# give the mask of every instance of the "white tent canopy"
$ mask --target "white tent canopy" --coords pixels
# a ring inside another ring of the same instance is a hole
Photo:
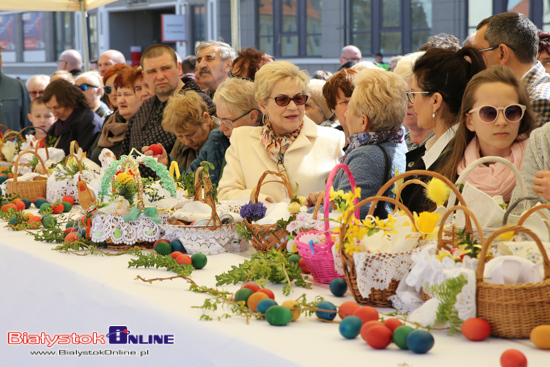
[[[84,11],[89,10],[114,2],[116,0],[0,0],[0,11],[82,11],[81,2],[84,6]]]
[[[66,11],[81,11],[82,27],[82,45],[85,70],[89,70],[89,58],[86,20],[86,11],[114,2],[115,0],[33,0],[0,0],[0,11],[57,11],[61,12]]]

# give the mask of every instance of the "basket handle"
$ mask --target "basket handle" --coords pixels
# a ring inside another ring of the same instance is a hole
[[[122,171],[124,171],[129,165],[134,171],[135,179],[138,184],[138,192],[137,190],[138,199],[136,205],[137,209],[144,210],[143,195],[143,185],[140,174],[139,167],[135,160],[128,155],[121,165]],[[76,146],[78,151],[78,144],[76,141],[72,141],[71,144],[71,152],[76,144]],[[70,155],[75,153],[71,153]]]
[[[413,184],[417,184],[423,186],[426,190],[428,187],[428,185],[424,182],[418,179],[412,179],[410,180],[404,181],[402,185],[399,188],[396,194],[396,200],[400,200],[403,189],[409,185]]]
[[[456,211],[461,209],[465,213],[465,217],[468,218],[467,229],[471,230],[471,224],[469,221],[470,218],[472,218],[478,231],[482,244],[484,240],[484,236],[483,232],[482,227],[473,213],[465,206],[461,205],[457,205],[450,208],[445,212],[440,221],[440,226],[438,231],[437,240],[437,250],[441,250],[443,246],[443,236],[444,224],[448,217]]]
[[[480,254],[476,271],[476,282],[478,283],[483,282],[484,276],[485,260],[488,249],[493,241],[495,239],[501,234],[513,231],[517,233],[520,232],[527,234],[534,240],[543,258],[544,280],[550,279],[550,262],[546,250],[537,235],[528,228],[517,225],[509,225],[501,228],[492,233],[483,244],[481,253]]]
[[[329,237],[328,233],[329,229],[328,216],[329,216],[330,190],[335,177],[339,170],[342,169],[346,174],[350,183],[353,192],[355,192],[356,186],[357,188],[356,182],[350,170],[348,165],[343,163],[339,163],[331,171],[327,180],[325,193],[324,194],[324,220],[325,236],[328,243]],[[358,220],[360,217],[360,211],[358,206],[355,211],[355,216]],[[354,202],[354,206],[357,206],[359,199],[355,197]]]
[[[31,150],[27,150],[25,151],[20,153],[17,157],[14,163],[13,182],[17,183],[18,170],[18,166],[20,158],[25,154],[28,153],[32,154],[36,156],[43,167],[45,172],[46,172],[47,176],[49,176],[49,173],[43,161],[39,155],[35,152]]]
[[[5,143],[5,141],[15,137],[17,141],[18,140],[21,141],[23,140],[21,135],[19,132],[12,130],[8,130],[4,135],[2,139]]]
[[[10,128],[5,125],[1,124],[0,125],[0,138],[6,133],[11,130]],[[2,129],[3,127],[4,131],[2,133]]]
[[[541,199],[540,197],[536,196],[524,196],[526,197],[521,197],[519,198],[514,202],[509,205],[503,217],[503,221],[502,226],[503,226],[507,225],[507,221],[509,216],[516,208],[521,202],[526,201],[540,201]],[[531,212],[529,215],[532,214]]]
[[[408,217],[411,221],[411,225],[414,225],[414,216],[406,206],[400,202],[392,198],[387,197],[383,196],[375,196],[364,199],[354,206],[354,210],[350,212],[344,220],[342,227],[340,230],[340,249],[342,260],[347,266],[353,267],[354,263],[353,256],[346,255],[343,244],[344,240],[344,236],[347,232],[348,224],[354,211],[359,208],[363,205],[370,202],[385,201],[390,203],[403,210]]]
[[[433,171],[421,170],[410,170],[395,176],[383,185],[379,190],[376,196],[381,196],[396,182],[402,179],[412,176],[426,176],[439,179],[445,183],[452,191],[458,199],[461,205],[467,206],[465,201],[457,187],[447,178],[437,172]]]
[[[216,204],[213,199],[212,195],[207,194],[208,191],[213,191],[214,189],[210,179],[210,175],[205,172],[202,166],[196,170],[195,175],[195,191],[194,200],[197,201],[203,202],[211,207],[211,218],[207,225],[212,221],[213,223],[213,227],[216,229],[221,221],[217,213]],[[202,200],[202,187],[205,191],[205,196],[204,200]]]
[[[77,156],[76,155],[71,153],[72,154],[67,155],[65,161],[64,166],[66,166],[68,161],[70,157],[74,158],[77,163],[79,170],[80,174],[82,174],[83,173],[81,164]]]
[[[77,154],[80,147],[79,146],[78,142],[76,140],[72,140],[70,144],[70,154]]]
[[[516,184],[519,184],[521,191],[521,196],[527,196],[528,194],[527,187],[522,177],[520,172],[515,165],[506,159],[501,157],[495,156],[487,156],[475,160],[468,165],[460,175],[454,184],[456,185],[464,183],[469,173],[479,166],[485,163],[501,163],[503,164],[512,171],[516,178]],[[448,208],[454,200],[453,193],[449,197],[448,204]]]
[[[287,178],[284,174],[274,171],[266,170],[262,175],[259,180],[256,187],[252,191],[249,199],[255,203],[258,203],[259,193],[260,195],[260,189],[263,184],[271,182],[280,183],[284,185],[287,190],[290,199],[294,197],[293,190]],[[271,174],[282,179],[282,181],[274,180],[263,182],[267,175]]]
[[[550,209],[550,204],[546,203],[548,204],[541,204],[533,207],[523,214],[517,224],[518,226],[522,226],[525,221],[534,213],[543,209]]]

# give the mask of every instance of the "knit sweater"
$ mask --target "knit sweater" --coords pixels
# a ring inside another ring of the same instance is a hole
[[[379,144],[385,148],[391,161],[389,173],[389,177],[385,177],[385,157],[383,152],[379,147],[372,145],[363,145],[356,148],[344,157],[344,163],[347,164],[356,182],[357,186],[361,188],[361,200],[375,195],[378,191],[390,178],[395,176],[395,169],[402,173],[406,168],[406,159],[407,147],[405,142],[398,143],[388,142]],[[351,186],[345,172],[341,170],[336,174],[332,186],[335,191],[342,190],[345,192],[351,191]],[[361,207],[360,212],[361,218],[365,218],[370,208],[370,203]],[[393,212],[391,203],[384,203],[385,214]],[[384,193],[384,196],[395,198],[395,194],[391,192],[391,188]]]

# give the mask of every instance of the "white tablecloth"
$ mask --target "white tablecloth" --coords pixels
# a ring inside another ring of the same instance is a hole
[[[528,340],[507,340],[491,338],[482,342],[470,342],[461,335],[449,336],[444,332],[434,332],[435,346],[427,355],[416,355],[409,351],[401,351],[393,343],[386,350],[373,350],[360,338],[347,340],[340,336],[337,324],[319,322],[313,317],[303,317],[285,327],[269,326],[266,321],[251,320],[248,326],[243,318],[237,317],[221,321],[198,321],[202,311],[190,307],[202,305],[206,296],[188,291],[189,285],[180,279],[149,284],[134,280],[138,274],[148,278],[174,275],[163,270],[128,268],[129,255],[115,257],[95,256],[76,256],[52,251],[54,245],[36,242],[23,232],[14,232],[0,227],[0,336],[0,366],[119,366],[123,364],[131,366],[159,366],[163,363],[181,366],[386,366],[470,366],[498,366],[501,353],[508,348],[520,349],[527,357],[530,366],[550,366],[550,352],[536,349]],[[170,345],[72,345],[56,345],[50,348],[42,345],[7,345],[7,332],[61,334],[107,334],[110,325],[124,325],[133,335],[174,335],[174,343]],[[222,254],[209,257],[207,266],[202,270],[195,270],[191,277],[200,285],[215,286],[215,276],[244,260],[240,255]],[[326,287],[317,285],[310,290],[296,287],[293,295],[286,297],[281,293],[281,286],[270,285],[279,304],[288,299],[295,299],[305,292],[310,302],[318,294],[337,305],[352,300],[351,296],[341,298],[333,297]],[[133,352],[137,355],[66,355],[72,353],[89,351],[106,354],[109,350],[127,354]],[[47,356],[31,353],[49,351],[58,354]],[[224,288],[235,292],[237,285]]]

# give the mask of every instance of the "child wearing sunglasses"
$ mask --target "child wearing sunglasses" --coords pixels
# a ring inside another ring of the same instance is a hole
[[[480,72],[471,79],[465,90],[460,113],[460,124],[454,138],[447,148],[450,155],[448,163],[441,173],[454,182],[470,163],[481,157],[498,156],[507,159],[519,169],[521,165],[529,135],[535,124],[535,120],[525,86],[516,78],[511,70],[504,66],[498,66]],[[471,185],[491,196],[502,195],[505,202],[509,202],[516,184],[516,179],[509,168],[501,163],[492,163],[487,165],[480,165],[469,173],[465,181]]]

